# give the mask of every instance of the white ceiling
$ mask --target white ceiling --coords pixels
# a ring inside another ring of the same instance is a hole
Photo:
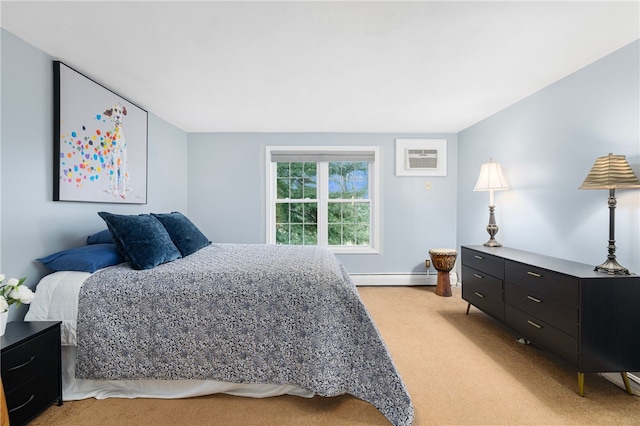
[[[600,58],[640,38],[640,0],[624,2],[560,1],[550,2],[486,1],[358,2],[275,2],[151,1],[23,2],[2,1],[0,20],[5,29],[163,119],[189,132],[458,132]]]

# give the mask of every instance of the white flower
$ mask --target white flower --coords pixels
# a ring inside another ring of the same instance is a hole
[[[16,289],[10,292],[9,296],[12,298],[20,301],[20,303],[27,304],[31,303],[34,297],[34,293],[27,287],[22,285],[16,287]]]
[[[22,278],[18,279],[14,278],[10,278],[7,283],[3,283],[5,278],[5,274],[0,274],[0,312],[6,312],[10,306],[15,303],[17,307],[21,304],[27,304],[31,303],[35,296],[32,290],[23,284],[26,278]]]

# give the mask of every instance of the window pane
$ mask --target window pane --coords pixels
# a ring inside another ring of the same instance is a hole
[[[276,206],[276,223],[279,224],[288,223],[290,222],[289,213],[289,203],[277,203]]]
[[[317,167],[316,163],[303,163],[303,193],[302,198],[309,199],[315,199],[317,195]]]
[[[291,225],[290,228],[290,239],[289,244],[296,245],[302,245],[304,240],[303,239],[303,232],[304,228],[303,225],[299,224],[300,225]]]
[[[318,240],[317,233],[317,203],[290,203],[286,202],[276,204],[276,244],[309,244],[316,245]]]
[[[317,164],[315,163],[304,163],[303,168],[303,176],[309,178],[313,178],[315,181],[315,178],[317,174],[316,169],[317,171]]]
[[[301,178],[291,178],[291,199],[303,199],[303,195],[304,179],[300,177]]]
[[[328,245],[342,245],[342,224],[328,224]]]
[[[303,212],[304,210],[303,218],[303,222],[306,224],[312,224],[316,225],[317,223],[317,203],[304,203],[303,206]]]
[[[345,223],[343,226],[343,238],[342,244],[345,245],[354,245],[355,243],[355,224],[351,223]]]
[[[352,203],[342,203],[342,222],[345,223],[354,223],[355,221],[355,205]]]
[[[367,224],[360,224],[356,225],[356,244],[359,245],[369,245],[370,240],[369,225]]]
[[[289,177],[290,175],[290,163],[277,163],[277,177]]]
[[[289,178],[290,174],[290,163],[277,163],[277,178],[276,182],[277,188],[277,198],[282,199],[291,198],[290,191],[291,183]]]
[[[315,225],[304,225],[304,244],[307,245],[317,245],[318,241],[317,234],[317,226]]]
[[[343,203],[337,203],[333,202],[335,203],[328,203],[328,222],[331,223],[339,223],[341,220],[342,216],[341,209],[341,204]]]
[[[303,163],[289,163],[290,167],[290,176],[293,177],[302,177],[303,175]]]
[[[290,198],[290,183],[289,178],[278,178],[277,181],[277,198],[279,199],[283,199]]]
[[[332,202],[328,204],[329,242],[330,245],[368,245],[370,241],[369,230],[370,232],[370,204],[367,202]]]
[[[276,244],[283,244],[288,245],[289,243],[289,225],[287,224],[277,224],[276,227]]]
[[[338,199],[342,198],[343,181],[342,170],[342,162],[330,162],[329,165],[329,199]]]
[[[359,162],[354,164],[354,168],[353,172],[349,175],[349,185],[350,191],[354,198],[359,199],[369,199],[369,163],[365,162]]]
[[[302,203],[290,203],[290,223],[303,223],[304,221],[304,204]]]
[[[316,163],[277,163],[277,199],[316,199],[317,195],[317,167]]]
[[[369,162],[331,162],[329,165],[329,199],[368,199]]]
[[[355,207],[356,211],[356,214],[355,218],[356,222],[361,224],[363,223],[370,224],[370,203],[356,203]]]
[[[316,199],[317,197],[317,186],[316,179],[315,177],[313,178],[304,178],[303,191],[303,198],[306,199]]]

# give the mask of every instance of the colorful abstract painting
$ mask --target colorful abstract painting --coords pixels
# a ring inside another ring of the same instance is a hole
[[[59,61],[54,62],[54,201],[68,201],[145,204],[147,189],[147,112]]]

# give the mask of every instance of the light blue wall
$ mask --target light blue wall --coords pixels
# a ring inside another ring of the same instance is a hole
[[[455,219],[456,215],[457,161],[457,136],[450,134],[396,134],[266,133],[202,133],[188,135],[189,168],[188,175],[188,209],[190,217],[196,221],[208,237],[217,242],[265,243],[265,147],[271,145],[371,145],[380,147],[382,160],[381,167],[382,228],[381,232],[382,250],[381,254],[339,254],[339,258],[350,273],[398,273],[425,272],[424,260],[428,258],[429,248],[454,247],[456,242]],[[395,177],[395,138],[447,138],[448,177]],[[424,186],[427,180],[431,182],[433,188],[427,192]]]
[[[639,42],[635,42],[457,135],[445,134],[216,134],[187,134],[149,112],[149,148],[148,205],[128,205],[52,202],[52,58],[2,29],[1,33],[0,226],[0,272],[13,276],[27,276],[31,288],[47,271],[32,260],[51,252],[83,244],[86,235],[105,227],[95,212],[105,210],[126,214],[183,210],[213,241],[253,243],[265,242],[265,170],[264,147],[268,145],[377,145],[382,149],[382,253],[378,255],[340,255],[340,259],[352,273],[402,273],[423,271],[429,248],[479,244],[487,240],[488,194],[472,192],[481,164],[491,157],[502,164],[513,190],[497,193],[498,240],[507,245],[596,265],[605,260],[608,235],[607,192],[577,190],[596,157],[612,152],[626,155],[636,173],[640,174]],[[448,138],[448,177],[396,177],[394,173],[395,138],[442,138]],[[616,240],[619,262],[635,272],[640,272],[640,191],[620,190],[616,218]],[[430,180],[433,190],[425,191],[425,182]]]
[[[150,113],[148,125],[148,205],[138,205],[58,202],[52,202],[53,154],[53,89],[52,58],[6,31],[1,30],[1,115],[0,147],[1,158],[0,199],[0,271],[8,276],[27,277],[27,284],[32,288],[48,271],[34,259],[62,249],[83,245],[88,234],[107,228],[96,213],[102,210],[125,214],[135,214],[148,211],[161,212],[176,210],[186,211],[187,205],[186,175],[187,171],[187,134]],[[24,315],[25,309],[12,310],[10,319]]]
[[[512,190],[495,193],[497,221],[500,228],[497,238],[503,245],[596,265],[606,261],[609,229],[608,190],[578,190],[597,157],[612,153],[625,155],[636,174],[640,177],[640,41],[636,41],[458,134],[458,245],[481,244],[489,238],[485,228],[488,221],[488,193],[472,192],[482,163],[492,158],[501,164]],[[616,253],[618,261],[632,272],[640,273],[640,190],[618,190],[615,221]]]

